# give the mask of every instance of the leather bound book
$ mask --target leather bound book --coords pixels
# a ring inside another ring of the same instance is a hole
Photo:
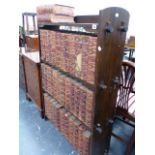
[[[84,131],[82,136],[83,136],[82,140],[83,138],[83,150],[82,153],[83,151],[82,155],[90,155],[90,148],[91,144],[92,132],[89,131],[89,130],[85,130],[87,131]]]
[[[51,5],[47,5],[37,6],[36,10],[37,12],[37,14],[41,14],[52,13],[58,15],[75,16],[74,15],[74,7],[68,6],[58,4],[55,4]]]
[[[61,107],[59,111],[60,117],[60,131],[61,131],[64,136],[65,134],[65,129],[66,131],[65,124],[65,116],[66,110],[63,106],[62,109]]]
[[[61,15],[47,14],[37,14],[37,19],[38,23],[59,23],[63,22],[74,23],[74,18],[70,16]]]
[[[79,146],[78,147],[79,143],[78,144],[79,138],[78,140],[79,136],[79,129],[78,129],[81,123],[77,118],[73,121],[74,130],[73,128],[74,132],[73,130],[74,135],[73,140],[73,146],[77,149]]]
[[[69,117],[69,139],[68,139],[71,144],[73,144],[74,138],[74,127],[73,123],[76,118],[72,115]]]
[[[66,111],[64,118],[65,116],[64,120],[64,124],[62,125],[64,125],[64,129],[65,133],[64,134],[67,139],[69,139],[70,133],[70,125],[69,127],[70,123],[69,125],[69,119],[71,115],[71,113],[67,111],[67,113]]]
[[[86,127],[82,124],[78,126],[78,148],[77,149],[80,154],[83,155],[83,133],[86,129]]]

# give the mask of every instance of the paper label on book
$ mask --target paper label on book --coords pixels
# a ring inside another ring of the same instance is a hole
[[[77,55],[76,60],[76,68],[75,68],[77,72],[81,72],[82,60],[82,54],[81,53]]]

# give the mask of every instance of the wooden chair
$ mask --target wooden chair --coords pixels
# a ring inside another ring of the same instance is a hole
[[[120,75],[120,79],[118,95],[117,100],[116,107],[116,111],[114,120],[117,119],[118,119],[130,125],[134,128],[133,132],[129,140],[130,141],[127,141],[121,137],[112,132],[112,136],[113,136],[119,140],[127,145],[125,153],[125,155],[129,155],[133,146],[134,146],[135,141],[135,107],[134,109],[135,101],[135,66],[133,62],[127,61],[123,61],[122,64],[122,70]]]
[[[37,15],[38,14],[29,12],[25,12],[22,14],[23,26],[23,27],[25,35],[25,46],[26,52],[37,52],[39,49],[39,43],[38,34],[37,19]]]

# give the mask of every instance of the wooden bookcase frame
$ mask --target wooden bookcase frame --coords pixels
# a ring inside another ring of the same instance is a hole
[[[39,35],[39,42],[40,42],[40,29],[52,30],[69,33],[79,33],[87,35],[97,35],[96,60],[95,86],[94,88],[95,90],[95,106],[93,116],[94,116],[93,135],[91,142],[91,145],[89,155],[100,155],[107,154],[109,147],[110,140],[113,121],[113,116],[114,116],[117,93],[117,89],[119,84],[118,78],[121,70],[121,65],[122,61],[125,42],[127,29],[128,29],[129,15],[128,11],[122,8],[115,7],[111,7],[103,10],[100,10],[99,15],[80,16],[76,16],[74,19],[76,23],[62,23],[46,24],[38,25]],[[88,30],[90,30],[90,33],[76,32],[68,31],[59,29],[60,26],[68,26],[83,27]],[[43,92],[41,97],[42,103],[44,103]],[[39,43],[40,54],[40,59],[41,57],[41,46]],[[40,62],[44,63],[41,59]]]

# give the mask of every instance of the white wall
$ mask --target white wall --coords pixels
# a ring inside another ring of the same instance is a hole
[[[20,0],[18,6],[19,4],[19,12],[21,17],[22,12],[36,12],[36,6],[40,5],[49,4],[61,4],[73,6],[75,7],[75,15],[80,15],[95,14],[99,14],[99,10],[104,9],[104,8],[114,6],[121,7],[129,11],[130,15],[130,19],[129,26],[128,36],[131,35],[135,35],[135,24],[134,26],[135,20],[135,7],[133,3],[133,1],[129,0],[93,0],[95,1],[87,0],[51,0],[53,1],[45,0]],[[22,17],[19,18],[21,18],[20,22],[20,26],[22,22]]]

